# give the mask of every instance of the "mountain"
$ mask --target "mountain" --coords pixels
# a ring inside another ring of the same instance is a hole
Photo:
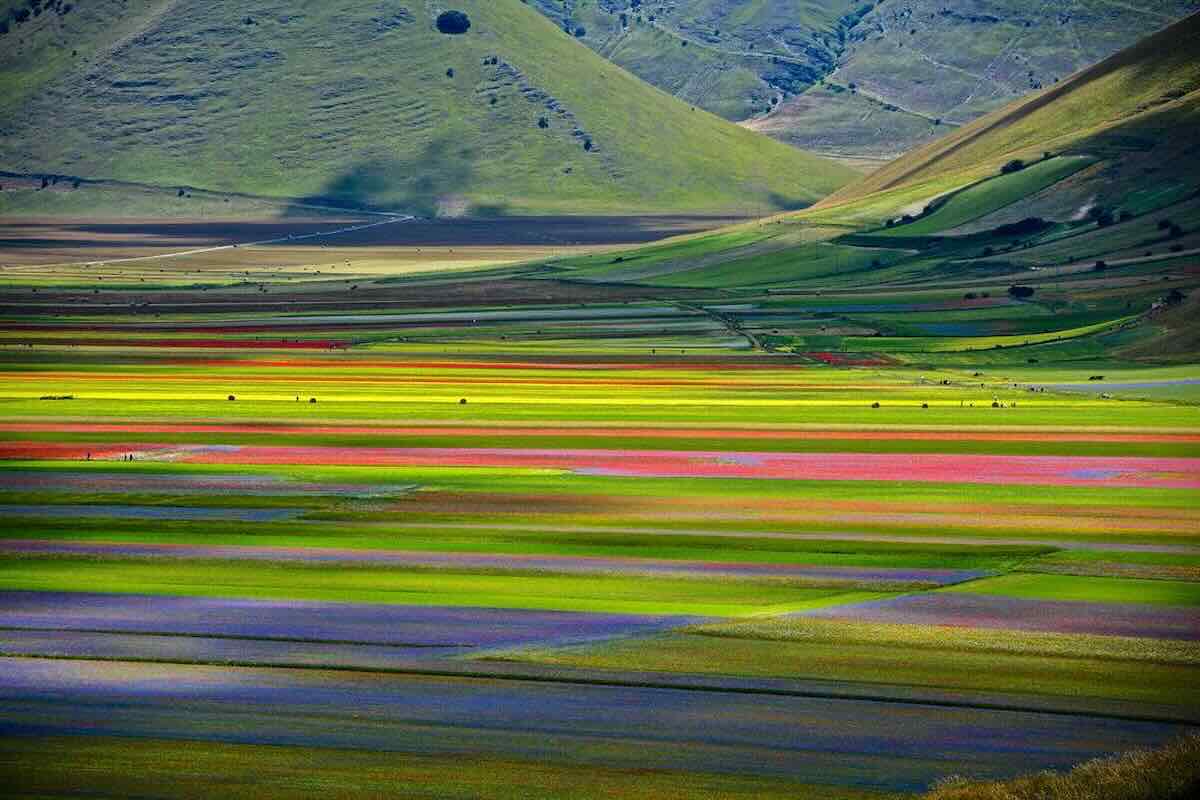
[[[807,206],[855,177],[848,169],[749,131],[655,89],[598,56],[520,0],[455,0],[471,23],[463,35],[439,32],[431,4],[408,0],[264,0],[251,5],[230,0],[97,0],[73,4],[57,0],[9,1],[0,48],[0,170],[27,175],[48,174],[432,214],[528,213],[757,212]]]
[[[617,260],[593,257],[561,261],[553,266],[583,280],[817,295],[826,290],[928,291],[945,293],[985,287],[1003,294],[1009,285],[1073,282],[1121,310],[1147,306],[1167,288],[1195,289],[1195,254],[1200,251],[1200,17],[1197,13],[1095,65],[967,125],[836,192],[810,209],[623,253]]]
[[[651,83],[697,105],[802,148],[869,164],[885,161],[1100,60],[1200,8],[1196,0],[1074,0],[1069,3],[1031,3],[1026,0],[726,0],[530,0],[542,11],[599,53]]]
[[[1097,190],[1111,195],[1126,184],[1174,184],[1194,190],[1192,171],[1200,169],[1200,140],[1195,125],[1200,108],[1200,17],[1197,13],[1099,63],[978,120],[896,160],[824,201],[827,207],[906,185],[930,183],[960,174],[963,180],[993,172],[1012,159],[1032,160],[1050,152],[1097,156],[1109,169],[1094,169]]]

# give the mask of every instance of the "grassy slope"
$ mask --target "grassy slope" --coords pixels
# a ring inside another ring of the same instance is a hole
[[[975,782],[962,778],[944,781],[924,796],[922,800],[1185,800],[1194,796],[1200,784],[1200,737],[1191,734],[1155,750],[1138,750],[1105,759],[1088,761],[1066,773],[1040,773],[1000,782]]]
[[[237,2],[144,5],[138,35],[120,40],[124,27],[86,31],[89,60],[56,72],[28,67],[17,91],[10,83],[0,98],[0,120],[6,130],[0,164],[13,171],[59,173],[284,197],[327,197],[346,204],[397,207],[426,213],[470,207],[491,211],[572,212],[699,210],[758,211],[811,203],[848,180],[854,173],[739,128],[659,92],[590,52],[518,0],[459,3],[474,21],[470,34],[454,38],[437,33],[424,6],[386,12],[350,3],[262,3],[250,13]],[[54,30],[45,30],[37,57],[65,65],[70,59],[49,42]],[[57,135],[45,137],[45,120],[54,118]],[[550,127],[539,129],[538,116],[546,116]]]
[[[731,120],[742,120],[768,110],[783,86],[790,92],[801,91],[834,66],[845,26],[838,21],[862,5],[851,0],[694,0],[682,3],[643,2],[640,9],[631,9],[628,2],[533,0],[537,9],[569,30],[585,29],[581,41],[602,55],[654,85]],[[621,25],[620,14],[626,13],[626,26]]]
[[[628,0],[532,0],[532,4],[566,30],[582,30],[581,42],[645,80],[681,98],[804,149],[873,161],[896,156],[1029,91],[1049,85],[1189,13],[1189,0],[1074,0],[1067,9],[1036,9],[1018,0],[887,0],[865,3],[842,0],[688,0],[671,3],[645,1],[635,9]]]
[[[1190,251],[1200,245],[1200,206],[1195,195],[1200,175],[1194,132],[1200,120],[1200,17],[1192,17],[1051,90],[1019,102],[900,160],[807,210],[625,252],[557,260],[554,265],[576,278],[667,286],[714,287],[739,292],[741,304],[730,315],[776,350],[906,353],[903,360],[950,364],[932,354],[954,350],[989,353],[953,362],[962,366],[1057,362],[1100,363],[1115,351],[1140,360],[1185,360],[1195,349],[1184,310],[1137,318],[1174,288],[1186,294],[1197,290]],[[980,305],[942,308],[932,317],[922,317],[921,303],[938,302],[932,295],[912,296],[915,307],[888,309],[876,303],[908,302],[904,290],[947,291],[960,301],[984,298]],[[1014,283],[1032,285],[1038,293],[1023,315],[987,308]],[[1041,233],[996,233],[996,227],[1034,216],[1050,221]],[[795,313],[761,297],[766,290],[795,293]],[[1100,227],[1087,213],[1092,208],[1107,210],[1115,224]],[[1016,157],[1030,164],[1017,173],[1000,175],[1000,166]],[[820,295],[830,290],[846,294],[829,308]],[[885,221],[916,214],[916,220],[884,229]],[[1104,275],[1092,271],[1099,260],[1108,261]],[[1180,227],[1181,233],[1169,233],[1163,219]]]
[[[1042,7],[1018,0],[959,0],[951,5],[939,0],[883,0],[855,26],[835,72],[827,80],[827,87],[858,87],[829,97],[818,86],[810,103],[808,93],[780,106],[775,125],[787,131],[784,141],[825,152],[894,157],[1020,97],[1027,92],[1045,87],[1133,43],[1195,9],[1184,0],[1135,0],[1118,4],[1100,0],[1078,0],[1063,8],[1059,3]],[[843,127],[843,118],[852,110],[858,119],[840,140],[829,141],[829,126]]]
[[[973,172],[997,167],[1009,158],[1063,148],[1130,119],[1152,107],[1168,103],[1195,104],[1198,98],[1186,96],[1200,88],[1200,61],[1194,56],[1200,46],[1200,16],[1192,16],[1093,66],[1056,85],[987,116],[901,158],[872,175],[826,199],[824,206],[831,206],[905,184],[912,184],[956,172]]]

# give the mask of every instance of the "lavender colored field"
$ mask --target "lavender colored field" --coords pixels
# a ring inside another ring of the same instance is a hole
[[[966,771],[983,776],[1005,776],[1032,769],[1063,767],[1114,750],[1160,743],[1184,729],[1179,725],[1083,716],[804,697],[531,681],[342,674],[255,669],[3,659],[0,698],[8,711],[0,725],[0,735],[78,733],[199,738],[279,744],[298,744],[427,753],[474,752],[612,765],[785,775],[821,783],[909,791],[921,789],[943,774]]]
[[[651,616],[446,607],[404,606],[293,601],[279,602],[249,600],[85,593],[27,592],[0,592],[0,628],[221,636],[287,640],[342,642],[409,647],[482,648],[575,642],[656,632],[697,622],[700,618],[684,616]]]
[[[580,574],[601,573],[685,576],[705,575],[730,577],[807,579],[819,582],[878,583],[948,585],[985,576],[991,573],[982,570],[834,567],[797,564],[769,564],[639,558],[610,558],[590,556],[527,556],[478,553],[450,553],[324,548],[87,543],[28,540],[0,541],[0,552],[21,554],[155,558],[223,559],[432,567],[459,569],[493,569]]]
[[[259,665],[291,668],[306,667],[349,668],[378,671],[415,670],[434,661],[440,662],[479,652],[471,647],[386,645],[320,641],[302,641],[171,634],[133,634],[68,631],[17,630],[0,628],[0,655],[124,661],[149,661],[183,663]]]
[[[1018,630],[1190,640],[1200,640],[1200,614],[1193,608],[1152,605],[1023,599],[999,596],[950,592],[921,594],[801,612],[803,616],[873,622],[956,627],[979,627]]]
[[[287,520],[299,516],[302,510],[294,509],[214,508],[208,507],[115,505],[0,505],[0,516],[11,517],[79,518],[86,517],[129,519],[200,520],[229,520],[249,522],[259,522]]]
[[[320,483],[289,480],[280,476],[236,474],[144,474],[61,471],[44,472],[28,471],[17,472],[0,470],[0,491],[121,492],[161,492],[175,494],[213,494],[226,493],[257,496],[308,494],[362,496],[394,495],[411,490],[411,485]]]

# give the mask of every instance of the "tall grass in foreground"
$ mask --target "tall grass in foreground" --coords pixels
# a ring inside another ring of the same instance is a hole
[[[1136,750],[1117,756],[1087,761],[1065,774],[1045,772],[1001,782],[974,782],[959,778],[947,778],[924,796],[921,800],[1185,800],[1200,796],[1200,734],[1192,733],[1156,750]]]

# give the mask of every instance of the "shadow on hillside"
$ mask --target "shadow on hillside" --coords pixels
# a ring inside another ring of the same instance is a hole
[[[475,154],[451,136],[443,136],[431,141],[414,160],[408,161],[387,157],[368,159],[354,165],[335,178],[320,193],[301,199],[306,203],[333,205],[346,208],[393,211],[431,217],[453,213],[462,196],[472,185],[475,172]],[[488,205],[486,212],[491,215],[502,215],[507,208],[502,205]]]
[[[786,196],[776,192],[770,192],[767,199],[776,212],[791,211],[797,211],[808,207],[812,204],[805,200]]]

